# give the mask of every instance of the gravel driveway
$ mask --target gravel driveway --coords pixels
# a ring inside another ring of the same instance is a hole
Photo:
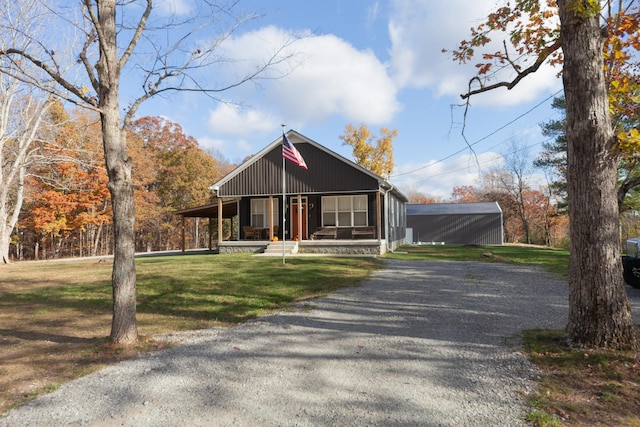
[[[536,371],[518,350],[517,332],[530,328],[564,328],[567,314],[567,284],[537,267],[500,264],[444,262],[385,261],[386,266],[359,287],[338,291],[327,297],[309,301],[294,311],[267,316],[232,328],[192,332],[168,337],[181,343],[174,348],[115,365],[72,382],[0,418],[0,426],[98,425],[103,426],[368,426],[524,426],[526,395],[534,389],[531,380]],[[640,300],[640,291],[627,287],[635,310]]]

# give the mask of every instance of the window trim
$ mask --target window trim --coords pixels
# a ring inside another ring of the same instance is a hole
[[[270,199],[268,198],[255,198],[250,200],[250,225],[256,227],[269,227],[269,208],[268,203]],[[279,207],[278,198],[272,198],[273,208],[273,226],[279,225]],[[262,225],[257,225],[254,221],[254,215],[262,215]],[[254,212],[254,206],[258,206],[257,205],[260,201],[261,209]]]
[[[322,196],[321,201],[322,205],[321,218],[322,227],[329,226],[334,226],[340,228],[344,228],[358,226],[369,226],[369,216],[368,195],[343,195],[337,196]],[[365,225],[355,225],[355,213],[365,213]],[[344,213],[349,212],[350,223],[347,225],[340,224],[340,213]],[[349,210],[340,210],[340,199],[349,199]],[[364,199],[364,210],[361,209],[355,210],[355,200],[359,198]],[[327,225],[325,222],[325,214],[329,214],[333,212],[334,218],[333,225]],[[332,206],[333,210],[327,210],[328,202],[329,199],[333,199]]]

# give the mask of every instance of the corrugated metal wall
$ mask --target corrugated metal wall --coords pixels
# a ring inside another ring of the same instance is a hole
[[[413,238],[415,242],[442,242],[449,244],[503,245],[503,237],[502,214],[497,213],[493,214],[435,215],[407,215],[407,227],[413,229]]]

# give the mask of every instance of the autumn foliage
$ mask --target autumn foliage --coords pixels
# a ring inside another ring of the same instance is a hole
[[[52,161],[39,162],[37,167],[30,169],[24,207],[19,224],[12,240],[12,256],[21,259],[44,259],[68,256],[87,256],[112,254],[113,238],[110,194],[108,190],[99,122],[93,113],[83,110],[65,111],[61,103],[56,103],[51,109],[42,137],[54,142],[41,146],[39,156]],[[215,159],[200,148],[196,139],[186,135],[178,124],[159,117],[144,117],[132,123],[129,135],[129,153],[133,160],[136,209],[136,250],[141,251],[178,249],[180,244],[179,219],[172,213],[177,210],[207,203],[210,198],[209,185],[217,180],[230,166]],[[202,236],[193,245],[204,244],[208,227],[199,221],[189,225],[193,236]],[[201,228],[196,233],[194,227]]]
[[[343,135],[339,137],[343,142],[344,145],[350,145],[353,149],[353,156],[357,164],[365,168],[382,177],[387,177],[393,169],[394,165],[393,158],[393,140],[398,134],[397,130],[391,130],[387,128],[380,128],[380,137],[375,137],[371,132],[363,123],[356,127],[349,124],[345,126]]]

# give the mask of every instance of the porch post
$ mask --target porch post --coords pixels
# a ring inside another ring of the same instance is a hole
[[[269,194],[269,225],[268,236],[269,240],[273,240],[273,230],[274,232],[273,225],[274,221],[273,220],[274,213],[273,208],[273,196]]]
[[[302,223],[303,225],[302,216],[302,197],[299,193],[297,196],[298,200],[298,206],[297,204],[298,214],[298,228],[297,226],[298,232],[298,236],[297,236],[299,241],[303,240],[303,234]]]
[[[181,226],[181,246],[182,252],[185,252],[186,248],[185,247],[185,217],[186,216],[182,215]]]
[[[376,231],[377,237],[380,242],[381,239],[381,204],[380,191],[376,191]]]
[[[212,250],[212,238],[213,226],[212,219],[210,216],[208,219],[208,232],[209,236],[208,247],[209,250]]]
[[[223,239],[222,235],[223,231],[223,206],[222,199],[218,197],[218,246]]]

